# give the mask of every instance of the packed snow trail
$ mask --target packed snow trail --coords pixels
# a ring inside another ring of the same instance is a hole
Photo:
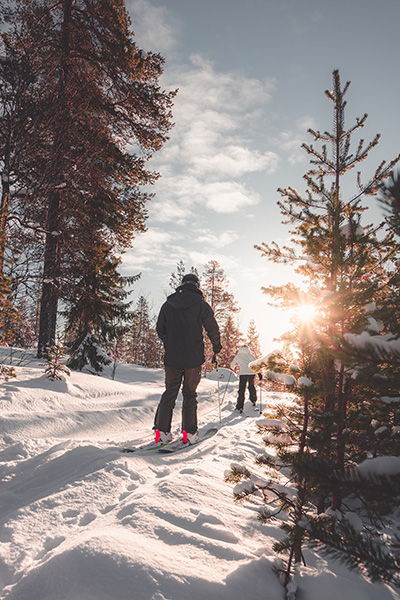
[[[273,571],[277,558],[272,551],[274,540],[283,536],[277,524],[261,525],[257,520],[257,504],[240,505],[233,502],[232,485],[224,483],[224,474],[234,462],[253,468],[255,456],[263,451],[256,425],[257,416],[250,403],[246,403],[244,416],[233,412],[236,394],[236,382],[229,387],[222,410],[222,426],[214,437],[187,452],[168,455],[154,454],[120,454],[121,446],[146,442],[151,436],[154,411],[163,388],[163,371],[124,366],[119,367],[116,381],[75,372],[64,382],[51,382],[43,377],[43,370],[34,360],[31,365],[17,368],[17,379],[3,384],[1,397],[0,480],[0,600],[204,600],[205,595],[212,600],[239,600],[249,597],[283,600],[284,592]],[[338,595],[366,600],[389,600],[397,597],[387,587],[372,585],[342,567],[310,554],[308,569],[301,576],[308,600],[317,600],[323,588],[325,600],[336,600]],[[199,389],[199,427],[219,426],[216,381],[202,380]],[[286,394],[266,394],[269,402],[291,400]],[[173,429],[179,431],[180,399],[174,413]]]

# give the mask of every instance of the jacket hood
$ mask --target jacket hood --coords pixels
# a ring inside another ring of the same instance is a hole
[[[167,297],[167,303],[175,309],[185,309],[190,307],[202,301],[203,299],[203,295],[201,291],[194,285],[190,284],[186,284],[178,287],[175,293]]]

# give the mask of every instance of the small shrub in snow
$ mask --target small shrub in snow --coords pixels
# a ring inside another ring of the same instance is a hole
[[[63,380],[63,374],[70,376],[70,370],[66,366],[61,363],[64,353],[63,346],[60,342],[56,342],[54,345],[47,349],[46,353],[48,361],[46,366],[45,373],[48,378],[52,380]]]
[[[16,375],[14,367],[4,365],[0,365],[0,379],[4,379],[7,383],[11,377],[12,378],[16,377]]]

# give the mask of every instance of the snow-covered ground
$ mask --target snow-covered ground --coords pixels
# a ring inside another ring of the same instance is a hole
[[[278,524],[261,525],[257,518],[257,503],[237,504],[233,502],[232,485],[224,482],[224,475],[231,465],[239,463],[256,472],[254,457],[264,452],[256,422],[260,417],[246,400],[244,416],[233,412],[237,382],[220,383],[220,398],[225,396],[219,425],[218,382],[203,378],[199,388],[199,422],[201,431],[212,425],[220,428],[217,435],[198,446],[170,456],[157,453],[122,454],[119,449],[151,440],[154,411],[163,390],[163,371],[119,365],[115,380],[76,372],[64,381],[57,382],[46,379],[43,366],[31,358],[16,367],[17,378],[1,383],[0,436],[0,600],[212,600],[241,600],[248,598],[283,600],[285,594],[272,569],[279,560],[272,551],[274,540],[283,536]],[[297,583],[305,600],[388,600],[400,597],[399,593],[386,586],[374,584],[333,561],[306,550],[307,566],[298,574]],[[290,401],[290,394],[263,392],[263,403]],[[179,431],[180,398],[174,415],[175,434]]]

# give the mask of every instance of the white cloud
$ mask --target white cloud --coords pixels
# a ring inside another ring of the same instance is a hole
[[[229,271],[233,272],[239,268],[239,262],[237,258],[231,255],[227,255],[219,253],[206,251],[202,252],[198,251],[192,251],[188,254],[193,265],[198,265],[200,268],[200,275],[202,274],[204,267],[211,259],[215,260],[219,263],[226,273]]]
[[[209,250],[213,250],[215,248],[220,248],[225,247],[233,243],[239,239],[239,234],[234,231],[226,231],[221,235],[217,235],[209,230],[205,230],[198,233],[200,234],[195,238],[195,242],[205,244]]]
[[[198,56],[192,56],[190,65],[168,74],[164,83],[167,89],[180,88],[174,103],[174,120],[176,124],[171,133],[171,139],[153,160],[162,177],[155,185],[156,199],[150,208],[151,217],[160,222],[174,221],[184,223],[195,214],[200,205],[218,213],[230,213],[245,210],[259,203],[260,196],[249,188],[247,183],[240,179],[250,173],[259,172],[273,173],[278,167],[278,157],[276,153],[254,147],[254,140],[258,137],[252,129],[259,122],[253,118],[255,114],[263,114],[270,99],[275,86],[275,80],[262,81],[234,72],[218,73],[211,63]]]
[[[254,78],[250,78],[239,72],[216,72],[211,62],[205,60],[199,55],[190,56],[191,66],[180,71],[176,75],[183,105],[179,109],[190,118],[194,111],[215,110],[219,113],[223,111],[243,113],[256,106],[265,105],[270,101],[272,93],[275,89],[276,83],[273,78],[264,81]]]
[[[240,210],[245,210],[257,205],[260,201],[259,194],[246,188],[244,184],[238,182],[225,180],[221,181],[202,181],[191,175],[176,175],[162,178],[157,184],[156,197],[149,207],[149,212],[152,219],[163,223],[172,222],[183,225],[193,216],[194,211],[204,206],[215,213],[224,214],[234,213]]]
[[[127,0],[127,7],[132,23],[132,28],[135,33],[135,39],[138,45],[146,51],[159,52],[164,55],[175,48],[177,36],[178,24],[172,21],[171,14],[165,7],[159,6],[155,6],[147,0]]]
[[[272,152],[267,152],[263,154],[257,151],[252,151],[247,148],[236,145],[228,145],[223,150],[211,156],[204,153],[198,156],[192,157],[192,170],[199,175],[211,174],[233,177],[239,177],[249,172],[262,171],[273,172],[276,168],[278,163],[278,159],[276,154]]]
[[[133,243],[133,248],[128,250],[123,256],[123,261],[124,271],[134,272],[152,270],[155,264],[170,264],[173,252],[172,250],[175,238],[173,234],[163,230],[157,229],[153,227],[146,232],[137,235]],[[170,248],[168,254],[166,252],[166,247]]]
[[[296,121],[293,129],[281,132],[279,142],[279,146],[287,153],[289,157],[288,159],[290,164],[294,164],[307,161],[308,159],[305,151],[301,147],[302,143],[310,141],[307,132],[309,128],[315,129],[316,126],[313,117],[306,115]]]
[[[226,181],[220,181],[205,185],[204,191],[206,196],[205,201],[207,207],[218,213],[230,213],[250,207],[254,206],[260,202],[260,198],[258,194],[248,191],[245,186],[236,182]]]

